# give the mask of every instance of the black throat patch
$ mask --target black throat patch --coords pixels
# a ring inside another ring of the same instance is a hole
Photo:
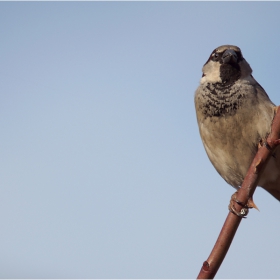
[[[220,77],[222,81],[222,83],[218,83],[220,87],[232,85],[235,82],[240,78],[241,74],[240,66],[236,63],[231,63],[229,64],[222,64],[220,67]]]

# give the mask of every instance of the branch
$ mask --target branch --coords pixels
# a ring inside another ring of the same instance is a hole
[[[241,187],[236,194],[236,198],[234,202],[232,200],[233,205],[237,212],[240,212],[252,197],[257,186],[258,180],[268,161],[275,149],[280,143],[280,110],[277,109],[280,107],[276,107],[276,114],[272,123],[271,132],[267,138],[267,142],[259,148],[243,182]],[[229,212],[219,236],[207,260],[203,264],[197,279],[213,279],[215,276],[220,266],[224,259],[229,248],[240,223],[242,218],[231,212]],[[242,202],[240,203],[235,202],[235,201]]]

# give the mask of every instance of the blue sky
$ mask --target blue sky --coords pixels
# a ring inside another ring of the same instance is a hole
[[[224,44],[238,45],[254,71],[254,76],[265,89],[275,104],[280,104],[280,98],[277,86],[280,59],[279,18],[280,3],[273,2],[0,2],[0,32],[1,40],[0,73],[1,77],[0,112],[1,144],[0,155],[1,198],[0,209],[1,231],[0,278],[195,278],[211,250],[228,212],[227,208],[230,197],[234,191],[217,173],[207,158],[199,136],[194,107],[194,94],[201,76],[201,68],[214,48]],[[216,278],[279,278],[280,243],[279,202],[261,189],[257,189],[254,199],[261,212],[251,210],[248,218],[242,222],[227,256],[218,273]]]

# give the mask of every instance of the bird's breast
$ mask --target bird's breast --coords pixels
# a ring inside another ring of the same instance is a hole
[[[197,96],[198,100],[197,105],[198,103],[199,109],[205,118],[215,116],[219,117],[221,116],[234,115],[238,109],[242,106],[243,100],[244,95],[239,86],[223,86],[219,83],[213,84],[208,83],[203,87],[201,89],[200,94],[201,95]]]
[[[260,140],[265,138],[269,132],[273,115],[273,105],[265,94],[260,94],[254,86],[250,85],[237,84],[230,87],[221,89],[219,86],[211,84],[204,84],[197,89],[195,97],[195,102],[197,117],[201,138],[208,156],[210,160],[220,175],[230,184],[235,187],[240,186],[255,154],[258,148],[258,144]]]

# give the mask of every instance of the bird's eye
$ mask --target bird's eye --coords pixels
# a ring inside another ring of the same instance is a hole
[[[217,61],[219,57],[219,54],[217,53],[213,53],[212,58],[214,61]]]

